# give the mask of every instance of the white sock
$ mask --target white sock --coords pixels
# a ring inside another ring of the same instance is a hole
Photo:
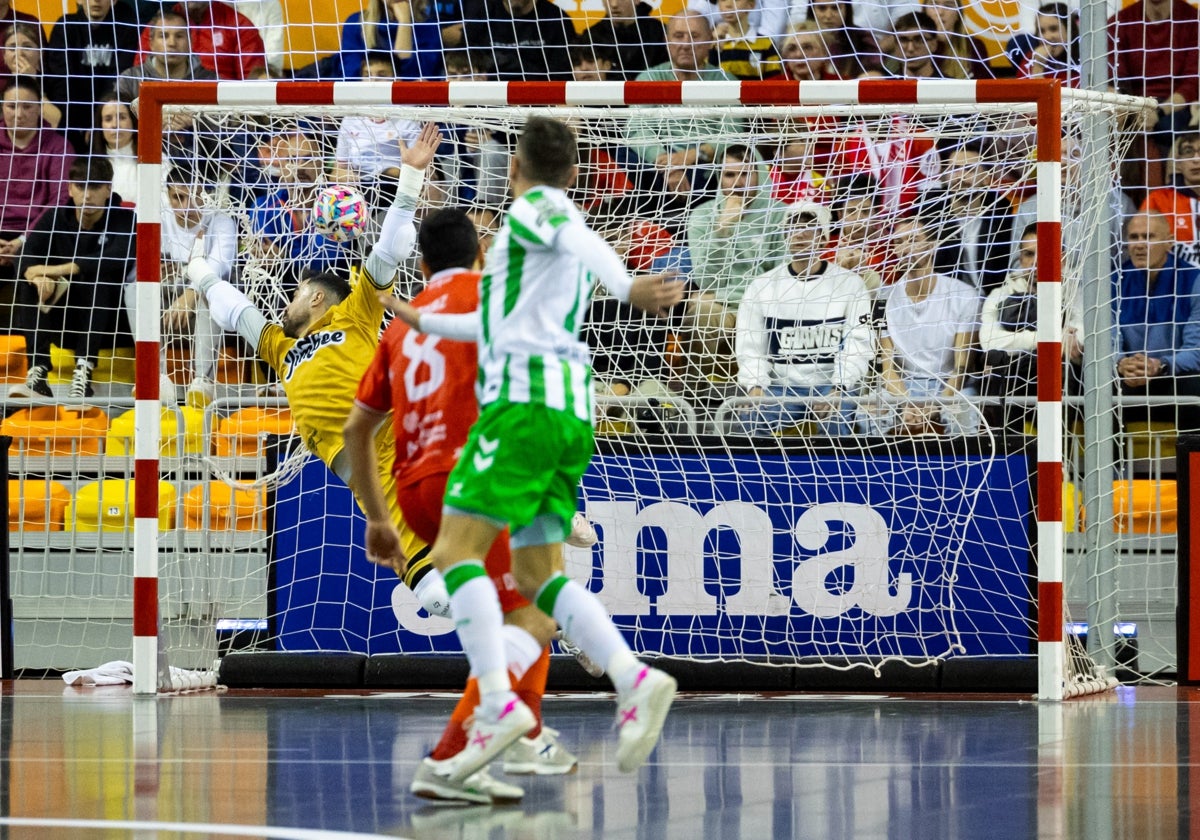
[[[432,568],[417,582],[412,590],[421,604],[430,615],[451,618],[450,598],[444,579],[439,570]]]
[[[619,680],[626,677],[626,673],[637,661],[624,639],[615,627],[600,601],[594,594],[574,581],[568,581],[557,593],[553,607],[553,617],[562,628],[565,636],[595,662],[604,664],[610,677],[620,691],[624,689]],[[628,678],[629,685],[636,678],[636,674]]]
[[[459,639],[471,666],[471,672],[478,677],[481,694],[500,691],[510,692],[502,630],[503,619],[496,589],[491,579],[484,574],[473,577],[462,583],[450,597],[452,614],[456,616],[455,624]],[[483,567],[480,561],[465,561],[460,565],[473,564]]]
[[[528,631],[515,625],[505,624],[502,630],[508,669],[516,680],[520,680],[541,654],[542,650],[537,641]]]

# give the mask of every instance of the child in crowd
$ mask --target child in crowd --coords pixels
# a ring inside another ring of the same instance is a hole
[[[781,60],[770,35],[752,24],[751,17],[757,6],[757,0],[717,0],[722,19],[714,26],[713,35],[716,40],[711,61],[731,76],[744,80],[757,80],[773,78],[782,72]]]

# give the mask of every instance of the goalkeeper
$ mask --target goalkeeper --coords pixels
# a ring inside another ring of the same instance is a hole
[[[411,254],[415,240],[414,215],[427,166],[432,161],[441,137],[436,125],[428,122],[412,145],[404,148],[398,196],[383,221],[379,239],[366,258],[359,282],[352,288],[347,280],[330,272],[308,273],[299,283],[278,324],[271,323],[237,288],[220,279],[205,257],[195,255],[188,265],[188,276],[193,288],[206,299],[214,321],[223,329],[237,332],[279,376],[298,432],[308,448],[357,494],[357,485],[343,452],[342,429],[352,407],[356,386],[377,345],[383,310],[377,298],[379,292],[391,289],[400,262]],[[429,573],[428,546],[403,522],[393,501],[401,533],[403,555],[393,567],[431,613],[445,614],[447,601],[441,576]],[[379,436],[380,453],[390,452],[390,431],[383,427]],[[391,457],[385,463],[390,474]]]

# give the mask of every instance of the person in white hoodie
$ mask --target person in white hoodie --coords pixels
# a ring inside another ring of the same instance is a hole
[[[765,400],[742,421],[748,435],[777,434],[790,427],[812,419],[826,436],[850,435],[855,397],[875,357],[875,340],[871,320],[872,301],[863,277],[826,259],[831,232],[831,213],[825,206],[803,201],[788,208],[784,232],[790,260],[752,280],[738,308],[735,345],[739,385],[747,395],[780,398]]]
[[[185,270],[198,239],[202,242],[203,254],[221,279],[232,280],[238,251],[237,223],[229,215],[207,206],[193,170],[186,165],[174,161],[164,175],[166,200],[161,220],[161,240],[163,325],[166,339],[182,340],[191,350],[192,376],[185,395],[186,404],[201,409],[214,399],[216,370],[221,343],[221,331],[213,321],[206,300],[188,285]],[[178,395],[172,381],[166,374],[166,341],[163,342],[160,395],[165,404],[178,402]],[[135,282],[126,283],[125,300],[131,324],[135,318]]]

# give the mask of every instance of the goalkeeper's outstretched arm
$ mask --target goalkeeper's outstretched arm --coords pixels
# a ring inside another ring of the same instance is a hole
[[[416,234],[413,222],[424,179],[425,171],[434,158],[442,137],[435,123],[426,123],[415,141],[409,146],[400,139],[402,164],[399,176],[397,194],[383,221],[379,237],[364,263],[365,275],[376,289],[386,290],[392,287],[400,262],[410,256],[415,246]]]
[[[377,289],[390,289],[400,262],[412,253],[416,237],[413,221],[424,178],[424,172],[435,156],[441,138],[436,123],[426,123],[412,146],[402,145],[402,165],[396,199],[385,217],[379,238],[365,261],[366,274]],[[198,254],[188,264],[188,275],[191,285],[208,303],[214,322],[223,330],[237,332],[257,353],[261,337],[268,320],[239,289],[220,278],[208,260]]]

